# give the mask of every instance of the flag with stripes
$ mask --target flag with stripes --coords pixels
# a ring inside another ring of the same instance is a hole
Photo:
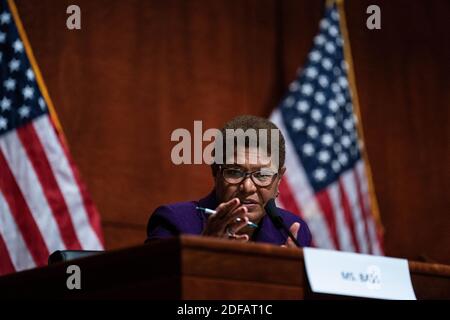
[[[45,99],[43,83],[33,57],[13,2],[1,0],[0,17],[0,66],[1,70],[0,93],[0,275],[31,268],[46,265],[49,254],[56,250],[73,249],[83,249],[102,250],[103,243],[99,216],[81,181],[60,131],[56,128],[49,111],[49,99]]]
[[[279,127],[286,137],[286,173],[280,185],[279,205],[302,216],[308,224],[312,233],[314,246],[324,248],[372,254],[383,254],[379,235],[373,216],[368,187],[368,178],[361,152],[363,145],[356,128],[357,120],[353,110],[352,97],[348,79],[348,66],[344,58],[344,41],[341,33],[338,10],[335,5],[327,8],[304,68],[298,72],[297,78],[290,84],[288,92],[271,116],[271,120]]]

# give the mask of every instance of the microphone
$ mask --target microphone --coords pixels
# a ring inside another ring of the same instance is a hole
[[[276,206],[275,201],[274,199],[270,199],[267,203],[265,207],[265,210],[269,217],[276,227],[277,229],[281,229],[285,231],[291,240],[295,243],[297,247],[301,247],[298,241],[297,240],[286,226],[284,223],[283,219],[277,207]]]

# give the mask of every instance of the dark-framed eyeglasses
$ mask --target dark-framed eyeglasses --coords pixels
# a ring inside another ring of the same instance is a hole
[[[239,168],[231,167],[222,167],[221,165],[220,169],[223,177],[225,181],[231,184],[239,184],[243,181],[249,176],[255,185],[262,187],[266,187],[271,185],[275,179],[278,174],[279,173],[269,168],[262,168],[256,171],[250,172],[246,172]]]

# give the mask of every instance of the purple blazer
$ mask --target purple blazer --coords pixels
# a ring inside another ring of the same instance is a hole
[[[164,238],[181,234],[201,235],[209,215],[195,209],[197,206],[214,209],[218,206],[214,190],[208,196],[198,201],[182,202],[161,206],[154,211],[149,220],[147,228],[147,242],[151,240]],[[282,230],[277,229],[266,213],[261,220],[250,241],[280,245],[285,244],[288,237],[286,233]],[[285,223],[288,228],[295,222],[299,222],[301,226],[297,235],[297,239],[302,247],[311,245],[311,234],[306,222],[290,212],[279,208],[281,214]]]

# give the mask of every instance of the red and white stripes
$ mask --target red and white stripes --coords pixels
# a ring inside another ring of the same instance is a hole
[[[286,142],[286,158],[285,165],[287,170],[280,185],[280,195],[278,199],[279,205],[299,215],[307,222],[312,234],[314,246],[323,248],[379,255],[383,254],[373,218],[371,212],[370,199],[367,184],[367,178],[363,161],[359,159],[354,168],[342,173],[338,180],[319,192],[315,193],[308,181],[305,171],[288,135],[279,110],[275,110],[270,118],[284,134]]]
[[[76,168],[72,164],[68,152],[57,133],[48,115],[44,115],[14,131],[4,134],[0,139],[0,274],[27,269],[32,267],[46,265],[49,254],[56,250],[73,249],[82,249],[101,250],[103,247],[99,216],[79,179]]]

